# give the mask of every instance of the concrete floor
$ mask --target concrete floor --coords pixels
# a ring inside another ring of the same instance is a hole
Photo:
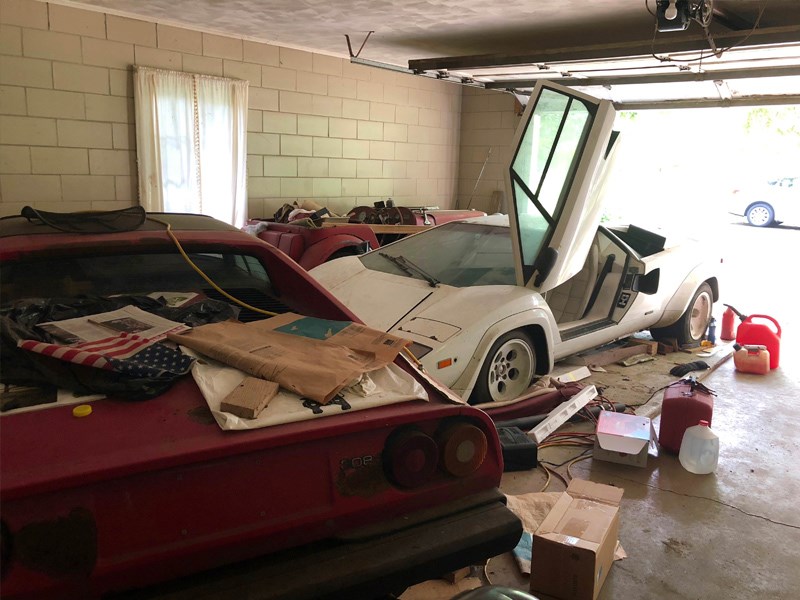
[[[721,452],[717,473],[700,477],[684,470],[675,456],[664,454],[650,459],[645,469],[589,460],[576,464],[572,469],[573,476],[625,488],[621,514],[620,540],[629,557],[614,565],[600,595],[600,599],[688,599],[800,598],[800,478],[795,465],[800,452],[797,433],[800,428],[800,379],[783,368],[764,376],[737,374],[732,361],[725,362],[704,383],[717,392],[712,429],[720,436]],[[491,582],[523,589],[526,585],[509,556],[491,560],[488,569]],[[502,488],[511,495],[541,490],[545,480],[540,471],[505,474]],[[562,455],[551,449],[547,459],[561,460]],[[564,485],[553,482],[548,491],[561,490]]]
[[[800,320],[795,315],[797,286],[795,276],[788,276],[786,261],[771,260],[770,256],[795,256],[800,248],[800,228],[759,229],[732,224],[720,230],[719,247],[726,253],[726,275],[722,300],[750,313],[760,312],[774,316],[783,326],[780,367],[764,376],[737,373],[730,359],[704,379],[704,384],[717,392],[712,428],[720,437],[720,459],[716,474],[698,476],[684,470],[675,456],[664,454],[650,459],[645,469],[588,460],[573,466],[571,475],[625,488],[621,511],[620,540],[629,557],[614,564],[599,596],[601,600],[624,599],[643,600],[800,598],[800,473],[797,466],[800,453],[800,343],[797,336]],[[492,583],[525,589],[527,585],[509,555],[491,559],[486,571]],[[545,482],[544,474],[539,471],[505,474],[502,487],[508,495],[539,491]],[[564,489],[557,481],[547,491]],[[724,307],[716,307],[718,321]]]

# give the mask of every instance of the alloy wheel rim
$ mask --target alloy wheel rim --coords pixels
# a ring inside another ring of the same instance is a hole
[[[490,365],[488,376],[488,388],[493,401],[511,400],[522,394],[528,387],[533,376],[534,360],[532,349],[523,340],[513,339],[506,342],[495,352]]]
[[[697,340],[701,339],[707,328],[711,317],[711,298],[707,292],[702,292],[695,300],[692,309],[690,324],[690,332],[692,339]]]
[[[769,219],[769,211],[764,207],[760,206],[752,209],[749,214],[751,222],[756,225],[762,225],[766,223]]]

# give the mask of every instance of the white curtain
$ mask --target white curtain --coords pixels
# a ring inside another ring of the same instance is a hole
[[[238,227],[243,227],[246,217],[246,129],[248,82],[244,81],[141,67],[137,67],[134,76],[134,87],[140,203],[147,211],[200,213],[209,215]]]

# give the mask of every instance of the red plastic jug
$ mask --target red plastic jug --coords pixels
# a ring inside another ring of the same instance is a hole
[[[747,316],[739,326],[735,342],[743,346],[748,345],[761,345],[765,346],[769,352],[770,360],[770,369],[774,371],[779,365],[781,327],[775,319],[769,316],[756,314]],[[754,323],[752,319],[764,319],[770,321],[774,325],[774,329],[769,325],[762,323]]]
[[[683,437],[687,428],[696,425],[701,419],[711,424],[713,413],[713,391],[691,379],[682,379],[668,386],[664,391],[659,429],[659,443],[664,450],[675,454],[679,453]]]

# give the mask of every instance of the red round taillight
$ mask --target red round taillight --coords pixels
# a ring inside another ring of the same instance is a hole
[[[466,423],[457,423],[449,426],[440,433],[437,437],[440,449],[440,463],[446,472],[457,477],[465,477],[476,471],[482,464],[486,457],[488,446],[487,438],[483,431],[476,426]]]
[[[430,436],[416,429],[407,429],[399,432],[388,440],[384,454],[384,464],[389,478],[397,485],[403,487],[416,487],[422,485],[430,480],[436,472],[439,454],[439,449],[436,443]]]

